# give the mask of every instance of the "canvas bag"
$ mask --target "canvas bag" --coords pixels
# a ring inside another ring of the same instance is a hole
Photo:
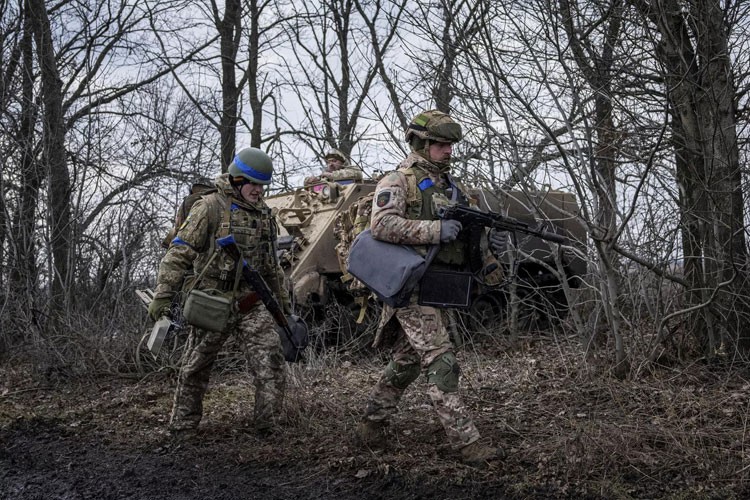
[[[194,287],[201,282],[207,270],[218,254],[215,249],[208,262],[188,291],[183,308],[183,314],[187,323],[199,328],[211,331],[220,332],[226,330],[232,310],[233,300],[223,292],[214,289],[200,290]]]
[[[385,303],[393,307],[403,307],[409,304],[411,295],[439,248],[439,245],[433,245],[426,256],[421,255],[411,246],[390,243],[374,239],[369,228],[358,235],[352,244],[347,263],[347,270],[375,293],[377,297]]]
[[[201,290],[193,289],[188,292],[183,309],[183,314],[187,322],[192,325],[205,330],[220,332],[225,330],[228,324],[232,307],[232,300],[218,291],[210,290],[203,291]]]

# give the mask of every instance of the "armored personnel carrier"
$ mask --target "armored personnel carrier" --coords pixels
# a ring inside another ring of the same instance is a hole
[[[550,189],[532,194],[519,190],[505,192],[502,197],[487,191],[476,191],[480,209],[499,213],[525,224],[568,237],[567,245],[556,245],[536,236],[514,233],[515,242],[509,250],[497,256],[506,270],[506,286],[494,288],[480,288],[469,312],[469,320],[475,326],[487,327],[498,323],[508,311],[509,295],[509,285],[514,284],[520,307],[521,322],[530,328],[546,329],[554,321],[564,318],[568,312],[568,301],[563,288],[563,282],[570,290],[581,287],[588,271],[586,251],[587,234],[578,217],[579,206],[573,193]]]
[[[506,270],[506,281],[499,287],[477,286],[470,309],[463,313],[476,327],[494,325],[505,313],[508,301],[508,286],[515,275],[516,292],[530,312],[564,316],[567,310],[567,302],[561,286],[561,277],[572,288],[579,287],[586,272],[585,248],[586,232],[577,221],[578,205],[573,194],[550,190],[542,194],[531,196],[519,191],[510,192],[501,198],[487,191],[474,191],[482,210],[492,210],[534,227],[541,223],[546,229],[568,237],[571,245],[559,246],[533,236],[518,233],[510,250],[497,257]],[[319,313],[334,302],[349,310],[359,324],[376,319],[377,307],[371,307],[368,315],[362,314],[362,287],[354,287],[346,273],[341,248],[341,216],[352,210],[357,202],[375,190],[376,181],[344,183],[323,182],[265,198],[266,203],[274,209],[282,233],[280,238],[281,262],[287,273],[298,305]]]
[[[343,274],[336,248],[338,242],[334,230],[337,216],[347,211],[354,202],[374,191],[377,182],[365,181],[358,183],[351,182],[344,184],[333,182],[323,182],[265,198],[266,203],[274,210],[282,233],[279,240],[282,265],[287,271],[289,280],[293,285],[295,300],[301,305],[310,307],[323,306],[333,299],[337,299],[345,305],[348,301],[348,290],[341,279]]]

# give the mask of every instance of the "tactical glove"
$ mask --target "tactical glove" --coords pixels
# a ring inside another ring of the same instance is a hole
[[[494,255],[498,255],[502,253],[507,249],[508,243],[509,235],[507,231],[503,231],[492,229],[489,233],[488,237],[489,245],[491,250]]]
[[[162,298],[156,298],[152,300],[149,306],[148,311],[150,317],[156,322],[160,317],[165,316],[169,316],[172,298],[168,297],[164,297]]]
[[[442,220],[440,230],[440,242],[445,243],[453,241],[458,237],[458,235],[462,228],[462,225],[459,221],[447,219],[449,220]]]

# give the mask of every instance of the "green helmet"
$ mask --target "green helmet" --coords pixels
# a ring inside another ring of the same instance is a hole
[[[266,185],[272,182],[273,167],[271,158],[264,152],[256,148],[250,147],[240,150],[228,168],[228,172],[231,177],[242,177],[254,183]]]
[[[438,110],[430,110],[421,113],[414,118],[406,129],[406,141],[410,143],[416,138],[427,141],[454,143],[462,140],[462,130],[460,125],[452,119],[449,115]]]

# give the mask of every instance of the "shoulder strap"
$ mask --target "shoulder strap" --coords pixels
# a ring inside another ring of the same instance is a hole
[[[216,239],[231,234],[231,217],[230,213],[231,207],[231,201],[224,194],[217,191],[205,196],[204,199],[207,207],[208,219],[208,233],[210,236],[209,251],[212,256],[215,251],[215,244]]]
[[[407,207],[407,211],[411,217],[417,217],[421,214],[422,208],[422,195],[418,186],[422,179],[419,171],[412,166],[411,166],[403,170],[407,185],[406,201]]]

